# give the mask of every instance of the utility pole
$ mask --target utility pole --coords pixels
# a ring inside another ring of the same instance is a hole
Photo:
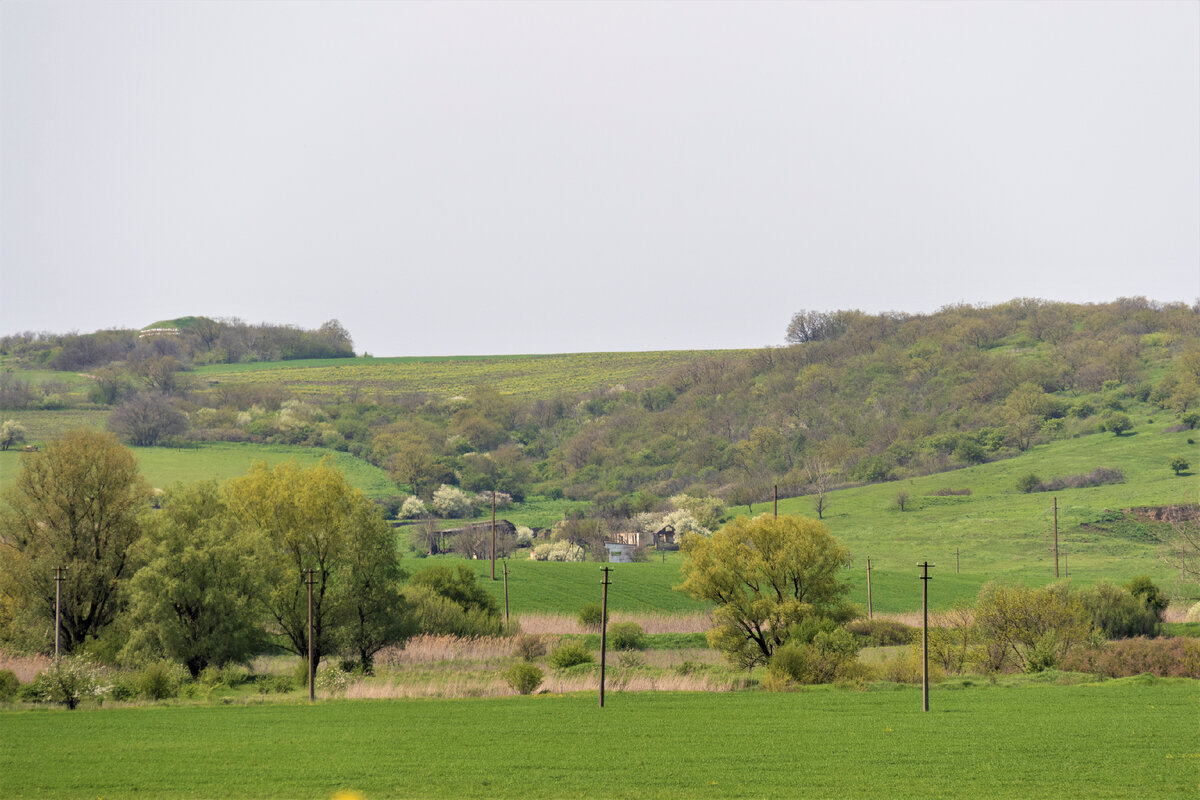
[[[504,596],[505,598],[505,621],[506,627],[509,623],[509,601],[507,563],[507,557],[503,561]]]
[[[778,516],[778,486],[776,483],[774,486],[774,517],[777,518]]]
[[[495,571],[496,546],[496,491],[492,490],[492,497],[491,534],[491,580],[495,582],[496,578]]]
[[[306,581],[308,589],[308,678],[309,698],[310,702],[315,701],[314,670],[313,612],[313,587],[315,580],[313,568],[308,568]]]
[[[871,587],[871,561],[868,555],[866,568],[867,582],[868,617],[869,620],[873,618],[872,592]]]
[[[929,712],[929,689],[928,666],[928,582],[931,578],[928,573],[929,569],[935,565],[924,562],[917,565],[923,569],[921,579],[923,583],[923,616],[922,639],[923,665],[923,708],[924,712]]]
[[[602,631],[600,661],[599,707],[604,708],[605,685],[606,655],[607,598],[608,588],[610,584],[609,575],[611,568],[606,566],[602,568],[603,575],[602,586]]]
[[[55,665],[58,665],[60,658],[61,622],[61,588],[66,567],[55,567],[56,596],[55,607]]]
[[[1057,497],[1055,497],[1053,502],[1054,518],[1054,545],[1055,567],[1055,579],[1059,578],[1059,559],[1058,536],[1058,520]]]

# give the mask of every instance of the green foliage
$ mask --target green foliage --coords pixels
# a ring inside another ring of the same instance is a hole
[[[211,664],[219,666],[246,658],[258,648],[263,639],[260,624],[267,587],[262,556],[268,545],[256,532],[241,532],[232,525],[232,519],[215,483],[211,482],[185,487],[179,485],[166,494],[162,510],[142,547],[143,564],[130,583],[131,620],[135,630],[125,651],[160,653],[183,663],[194,678]]]
[[[1155,608],[1142,597],[1126,589],[1105,580],[1080,592],[1081,600],[1095,627],[1107,638],[1114,639],[1157,635],[1164,608]],[[1157,598],[1157,587],[1153,588]]]
[[[1176,475],[1179,475],[1186,471],[1190,468],[1190,464],[1187,458],[1181,455],[1178,455],[1171,458],[1169,466]]]
[[[578,615],[578,620],[581,626],[585,628],[598,630],[602,624],[603,618],[603,610],[600,603],[587,603],[581,609]]]
[[[0,669],[0,702],[7,702],[16,696],[21,684],[13,671],[5,669]]]
[[[768,672],[801,684],[829,683],[846,675],[856,661],[858,646],[854,636],[843,628],[834,623],[827,626],[822,626],[809,637],[797,632],[784,644],[776,648],[770,659]]]
[[[852,634],[863,640],[863,645],[874,647],[903,645],[908,644],[917,633],[918,629],[900,622],[892,620],[859,618],[846,624],[846,629]]]
[[[544,679],[544,672],[535,665],[528,663],[519,663],[510,667],[503,672],[503,677],[507,685],[520,695],[528,695],[533,693],[542,683]]]
[[[610,624],[607,634],[608,642],[614,650],[643,650],[646,645],[645,634],[643,628],[635,622],[628,621]]]
[[[565,642],[550,652],[548,659],[549,665],[555,669],[565,669],[582,664],[595,662],[591,651],[581,643],[575,642]]]
[[[123,602],[124,582],[137,566],[130,548],[141,537],[149,507],[149,488],[139,474],[131,453],[110,435],[81,429],[50,443],[41,452],[24,454],[15,485],[3,495],[8,507],[0,509],[0,596],[8,608],[0,610],[0,627],[7,627],[10,639],[18,629],[43,631],[44,641],[33,644],[40,648],[54,641],[55,567],[67,567],[62,587],[61,645],[69,652],[98,635],[115,620]]]
[[[369,668],[372,655],[387,644],[402,640],[409,629],[403,618],[399,586],[402,575],[391,530],[376,506],[359,491],[351,488],[327,460],[306,470],[293,463],[280,464],[272,470],[260,462],[245,476],[226,483],[225,498],[235,530],[268,543],[264,559],[270,588],[264,602],[281,635],[276,640],[282,647],[305,657],[309,651],[306,570],[312,570],[313,655],[318,664],[324,654],[347,646],[358,652],[365,668]]]
[[[9,419],[0,424],[0,451],[7,450],[13,446],[22,443],[26,440],[27,432],[25,426],[15,420]]]
[[[40,701],[61,704],[72,710],[76,708],[83,699],[96,695],[99,688],[100,671],[98,667],[84,658],[72,655],[64,658],[56,665],[40,673],[34,681],[33,688],[35,695]]]
[[[1035,473],[1028,473],[1019,478],[1017,482],[1017,490],[1024,493],[1031,493],[1041,485],[1041,480]]]
[[[1127,414],[1119,412],[1112,412],[1103,417],[1100,424],[1100,429],[1114,434],[1119,436],[1132,429],[1132,422]]]
[[[684,540],[684,581],[678,589],[716,604],[709,644],[723,652],[734,665],[747,667],[767,662],[776,648],[786,642],[793,626],[809,618],[846,619],[848,608],[844,598],[849,588],[841,579],[841,572],[848,560],[848,551],[836,542],[822,523],[801,517],[763,515],[752,519],[739,517],[713,534],[712,538],[690,537]]]
[[[135,680],[136,689],[143,697],[155,701],[174,697],[178,695],[184,676],[178,664],[167,661],[157,661],[146,665],[139,672]]]
[[[427,587],[435,593],[451,601],[465,610],[477,610],[491,614],[498,611],[497,601],[477,582],[476,575],[468,566],[460,564],[453,568],[438,565],[426,568],[414,574],[410,582],[411,587]]]
[[[981,637],[989,653],[990,665],[998,668],[1011,660],[1021,671],[1036,672],[1056,665],[1074,650],[1084,645],[1094,633],[1093,624],[1082,600],[1071,592],[1066,582],[1038,589],[990,583],[981,590],[976,608],[975,621]]]

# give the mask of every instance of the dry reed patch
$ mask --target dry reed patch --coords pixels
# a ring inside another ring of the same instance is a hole
[[[498,661],[511,658],[514,648],[513,637],[460,637],[449,635],[438,635],[422,634],[411,639],[402,647],[391,647],[383,649],[377,656],[378,663],[389,665],[416,664],[459,661]]]
[[[409,682],[383,681],[362,679],[349,684],[343,693],[345,697],[353,699],[439,698],[472,698],[493,697],[514,694],[499,676],[493,674],[465,673],[440,680],[426,680]]]
[[[609,623],[622,622],[635,622],[648,634],[673,633],[705,633],[712,627],[711,613],[674,614],[615,612],[609,615]],[[521,616],[519,620],[522,632],[529,634],[575,634],[592,633],[597,632],[580,624],[577,616],[564,614],[530,613]]]
[[[1186,604],[1171,603],[1164,612],[1163,621],[1170,623],[1181,623],[1187,621],[1187,616],[1190,606]]]
[[[606,692],[677,691],[729,692],[741,687],[743,682],[742,678],[730,676],[687,675],[673,674],[653,675],[636,672],[624,674],[614,669],[607,677]],[[592,675],[558,677],[549,674],[542,688],[554,693],[560,693],[598,690],[598,676]]]
[[[15,655],[0,651],[0,670],[9,670],[13,672],[21,683],[28,683],[34,680],[38,674],[52,666],[53,660],[49,656],[37,655],[27,656]]]
[[[912,627],[921,627],[923,620],[921,612],[903,612],[901,613],[879,614],[873,614],[873,619],[897,622]]]

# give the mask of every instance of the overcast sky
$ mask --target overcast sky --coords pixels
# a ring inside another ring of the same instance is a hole
[[[994,303],[1017,297],[1099,302],[1130,295],[1193,303],[1200,292],[1200,2],[669,3],[7,2],[0,11],[0,333],[131,327],[188,314],[314,326],[337,317],[373,355],[509,353],[753,347],[781,343],[790,314],[800,309],[928,312],[949,303]]]

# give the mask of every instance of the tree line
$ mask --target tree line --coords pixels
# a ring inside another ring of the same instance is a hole
[[[139,474],[132,454],[110,434],[80,429],[25,457],[15,485],[5,495],[6,506],[0,514],[0,642],[19,651],[53,650],[55,607],[61,590],[61,613],[57,635],[65,652],[83,651],[106,662],[136,662],[163,656],[184,664],[192,674],[273,648],[308,657],[308,579],[312,580],[312,644],[315,661],[337,654],[354,660],[368,672],[378,651],[421,630],[438,633],[499,633],[504,626],[494,601],[468,571],[435,567],[410,577],[401,563],[392,530],[374,505],[325,462],[306,470],[288,462],[271,469],[259,462],[248,474],[219,485],[214,482],[179,485],[157,496]]]

